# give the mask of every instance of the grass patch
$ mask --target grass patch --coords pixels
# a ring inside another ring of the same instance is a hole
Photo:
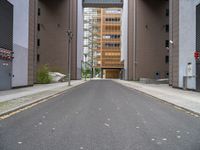
[[[10,103],[8,102],[0,102],[0,107],[4,107],[8,105]]]
[[[51,83],[52,80],[50,75],[49,74],[50,70],[49,72],[49,69],[47,65],[45,65],[39,69],[37,73],[37,83],[40,84],[47,84]]]

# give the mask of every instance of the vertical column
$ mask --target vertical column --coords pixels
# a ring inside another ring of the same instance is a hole
[[[101,62],[101,69],[103,66],[103,18],[104,20],[103,15],[103,9],[101,9],[101,29],[100,27],[101,31],[100,30],[101,34],[100,32],[101,40],[100,38],[101,42],[101,51],[100,49],[101,53],[101,60],[100,58]],[[103,75],[103,70],[102,73]]]
[[[37,58],[37,49],[36,45],[37,33],[37,26],[38,4],[38,0],[30,0],[29,3],[29,41],[28,64],[28,85],[33,85],[36,80],[36,74]]]

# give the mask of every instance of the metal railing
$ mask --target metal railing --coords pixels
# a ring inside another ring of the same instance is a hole
[[[83,6],[86,7],[96,7],[100,8],[100,7],[104,8],[117,7],[121,8],[123,5],[123,0],[83,0]]]
[[[83,0],[83,3],[123,3],[123,0]]]

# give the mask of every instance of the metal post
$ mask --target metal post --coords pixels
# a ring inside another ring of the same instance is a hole
[[[94,22],[93,21],[95,20],[92,19],[92,57],[91,70],[91,77],[94,78],[94,32],[93,34],[94,30]]]
[[[71,43],[73,35],[71,30],[70,29],[67,31],[68,37],[68,86],[71,86]]]
[[[69,21],[69,29],[67,30],[68,40],[68,86],[71,86],[71,43],[73,36],[73,34],[71,28],[71,0],[69,0],[69,19],[68,17]]]
[[[86,68],[86,62],[84,62],[84,67],[85,65],[84,69],[85,75],[85,82],[87,80],[86,77],[87,79]]]
[[[81,80],[83,77],[83,69],[84,71],[83,65],[84,61],[82,59],[81,61]]]

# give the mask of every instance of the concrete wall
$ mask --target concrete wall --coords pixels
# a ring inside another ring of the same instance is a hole
[[[54,1],[42,0],[38,2],[38,9],[40,9],[41,14],[38,18],[38,24],[40,24],[40,31],[38,31],[38,35],[37,40],[40,40],[40,44],[37,48],[38,57],[40,57],[37,63],[38,65],[37,67],[38,69],[44,65],[48,65],[49,66],[51,70],[61,72],[67,74],[68,68],[68,59],[67,54],[68,56],[67,31],[69,22],[68,19],[68,11],[69,9],[67,0],[61,1]]]
[[[13,74],[14,76],[12,80],[12,87],[24,86],[28,85],[28,59],[29,33],[29,0],[9,0],[14,6],[14,28],[13,43],[14,41],[13,48],[14,53],[13,68]]]
[[[72,46],[72,54],[71,63],[72,61],[71,70],[72,79],[77,79],[77,58],[78,54],[77,49],[77,38],[79,35],[79,33],[77,31],[77,21],[78,13],[77,15],[78,11],[77,12],[78,8],[78,0],[71,0],[70,8],[71,12],[71,28],[73,33]]]
[[[148,1],[150,0],[129,0],[129,21],[128,26],[129,24],[128,31],[128,80],[138,80],[141,78],[150,78],[154,79],[158,77],[156,77],[156,73],[160,73],[159,78],[166,78],[167,74],[169,70],[169,64],[165,64],[165,56],[169,56],[169,52],[165,46],[165,41],[169,39],[169,33],[165,32],[165,25],[169,23],[169,17],[165,16],[169,3],[165,0],[159,0],[161,1],[154,0]]]
[[[78,34],[77,39],[77,79],[81,79],[81,64],[82,66],[81,62],[83,59],[83,38],[84,34],[83,27],[83,22],[84,12],[82,4],[82,0],[78,0],[77,4],[78,6],[78,10],[76,11],[78,11],[77,15],[78,13],[77,22],[77,30]]]
[[[58,71],[63,73],[66,74],[68,73],[68,54],[69,56],[68,47],[68,40],[67,31],[70,27],[69,26],[69,21],[71,25],[71,29],[73,33],[73,39],[71,43],[71,71],[72,79],[77,79],[77,23],[77,1],[73,0],[50,1],[48,0],[40,0],[38,4],[38,8],[41,10],[41,14],[38,18],[38,22],[40,25],[40,31],[38,31],[38,39],[40,39],[40,46],[38,46],[37,53],[39,54],[40,58],[40,59],[37,64],[37,69],[46,64],[49,65],[50,69],[53,71]],[[71,12],[70,15],[70,21],[69,18],[69,11]],[[71,1],[70,5],[69,6],[69,1]],[[80,73],[80,68],[79,70]],[[80,63],[79,66],[80,67]]]
[[[200,2],[200,0],[180,0],[179,2],[180,6],[179,13],[179,56],[179,87],[183,88],[183,76],[186,76],[187,74],[187,65],[188,63],[192,63],[193,69],[193,78],[189,78],[188,83],[188,88],[191,89],[196,89],[196,78],[195,80],[196,72],[196,62],[194,58],[194,53],[196,49],[196,7]]]
[[[168,3],[164,0],[158,2],[157,0],[151,1],[143,0],[139,0],[137,6],[137,20],[136,18],[137,25],[136,23],[137,28],[136,33],[137,37],[136,42],[137,68],[136,70],[137,74],[137,79],[142,77],[143,78],[152,78],[154,79],[158,77],[156,77],[156,73],[160,73],[159,77],[162,78],[166,78],[167,76],[168,69],[169,65],[165,62],[165,57],[169,55],[169,53],[165,46],[165,41],[169,39],[169,35],[165,30],[165,25],[169,23],[168,19],[170,18],[166,16],[165,15],[166,10],[168,7]]]
[[[128,78],[128,55],[127,57],[128,53],[128,0],[124,0],[124,3],[122,11],[122,28],[121,26],[122,31],[121,34],[122,32],[121,37],[121,60],[124,61],[124,79],[127,80]]]
[[[170,0],[170,32],[169,36],[170,40],[170,55],[169,72],[169,84],[174,87],[178,87],[179,79],[179,1]]]
[[[30,1],[29,2],[29,47],[28,64],[28,85],[33,85],[35,83],[36,79],[36,63],[37,65],[36,56],[37,56],[36,49],[37,32],[37,13],[38,7],[37,9],[38,4],[37,0],[32,0]]]
[[[135,35],[136,27],[136,0],[128,0],[128,38],[127,42],[128,40],[128,44],[127,61],[128,59],[127,64],[127,79],[130,80],[134,80],[136,79],[136,75],[135,71],[136,67],[136,60],[135,62],[136,56],[135,54],[136,50],[136,33]]]

